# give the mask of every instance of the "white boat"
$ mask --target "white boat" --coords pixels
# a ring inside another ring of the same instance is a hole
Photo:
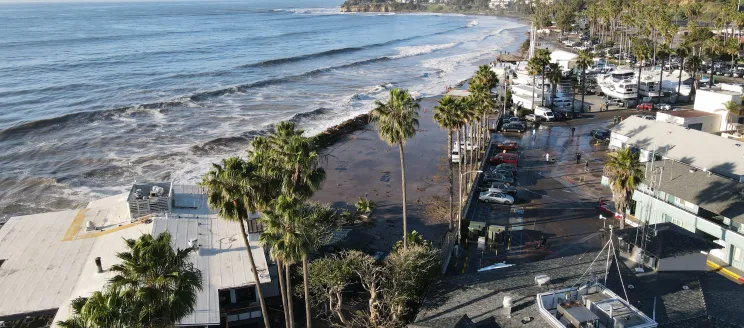
[[[641,71],[640,85],[638,82],[637,70],[629,68],[618,68],[606,74],[597,76],[597,82],[604,94],[611,98],[623,101],[634,99],[640,94],[644,98],[654,98],[663,96],[664,92],[673,93],[679,92],[681,95],[686,96],[690,94],[690,86],[684,83],[691,77],[686,72],[682,72],[682,85],[678,85],[679,77],[679,70],[663,72],[659,70],[645,70]],[[659,83],[661,77],[661,86]]]

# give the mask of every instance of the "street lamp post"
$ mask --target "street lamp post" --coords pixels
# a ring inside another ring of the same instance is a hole
[[[458,213],[457,237],[456,241],[458,245],[460,244],[461,222],[461,217],[463,208],[462,201],[462,181],[464,176],[470,173],[481,173],[484,171],[480,170],[477,170],[473,171],[465,172],[461,174],[460,173],[459,186],[459,193],[460,207]]]

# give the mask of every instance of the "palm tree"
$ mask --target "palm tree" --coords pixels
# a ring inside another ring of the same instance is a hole
[[[470,97],[472,102],[474,118],[477,122],[477,126],[476,141],[478,148],[474,149],[476,153],[474,165],[477,165],[480,155],[480,146],[485,143],[483,139],[484,133],[484,123],[488,114],[491,113],[496,104],[491,96],[490,89],[486,86],[476,83],[469,84]]]
[[[727,131],[729,129],[729,125],[731,122],[733,118],[733,116],[741,116],[744,111],[744,107],[740,103],[736,103],[732,101],[726,101],[728,102],[724,103],[725,109],[727,113],[726,118],[726,123],[727,123],[726,127]]]
[[[450,229],[452,229],[454,225],[453,216],[453,176],[454,172],[451,168],[452,158],[452,134],[459,126],[458,101],[450,96],[445,96],[440,99],[434,109],[435,111],[433,119],[443,128],[448,131],[447,148],[448,167],[450,168],[449,181],[449,211]]]
[[[663,78],[663,73],[665,60],[671,55],[672,51],[666,43],[662,43],[657,47],[656,52],[656,56],[661,59],[660,73],[659,80],[659,94],[661,98],[663,95],[663,84],[662,86]]]
[[[540,59],[538,59],[540,65],[542,78],[541,91],[541,105],[545,107],[545,98],[544,87],[546,75],[546,68],[550,63],[551,57],[550,59],[551,52],[547,49],[541,49],[537,50],[536,57]]]
[[[549,81],[551,84],[551,100],[556,96],[558,85],[561,81],[563,77],[561,68],[559,64],[555,63],[551,63],[548,65],[549,71]]]
[[[684,42],[678,46],[675,50],[675,54],[680,58],[680,62],[678,79],[677,92],[677,96],[674,102],[677,102],[679,98],[681,89],[682,81],[681,79],[684,68],[685,62],[686,57],[689,55],[690,49],[689,45]]]
[[[725,49],[722,41],[716,35],[704,41],[702,46],[704,50],[711,60],[711,68],[714,61]],[[713,79],[715,71],[712,67],[711,71],[709,83],[709,87],[713,87]]]
[[[690,95],[691,97],[695,94],[697,85],[697,81],[696,79],[697,73],[700,69],[702,65],[702,60],[700,56],[694,55],[689,57],[687,61],[691,71],[692,71],[692,81],[693,83],[691,89]]]
[[[405,166],[403,147],[406,140],[414,136],[419,125],[418,116],[418,111],[419,105],[413,97],[405,90],[395,88],[390,91],[390,98],[387,103],[376,101],[375,107],[370,113],[372,121],[376,124],[380,138],[390,145],[398,145],[399,149],[401,165],[402,191],[402,202],[404,245],[406,248],[407,240],[406,193]]]
[[[604,167],[605,173],[609,178],[615,204],[617,210],[623,212],[623,217],[620,226],[621,230],[625,225],[625,215],[634,190],[638,184],[643,182],[644,174],[643,166],[639,160],[639,153],[635,153],[631,151],[630,147],[628,147],[609,154],[609,158]]]
[[[250,163],[236,157],[231,157],[222,160],[222,165],[214,164],[212,169],[203,177],[201,185],[208,189],[208,203],[210,207],[217,210],[220,217],[226,220],[235,222],[239,225],[242,238],[248,254],[252,274],[259,300],[265,327],[270,327],[266,308],[258,274],[246,230],[245,223],[249,218],[249,212],[256,212],[268,203],[267,197],[272,197],[267,194],[276,189],[269,185],[256,174],[257,168]]]
[[[334,228],[336,219],[335,211],[328,206],[315,203],[306,203],[302,200],[293,196],[281,195],[273,204],[273,208],[264,212],[260,220],[264,227],[264,231],[259,237],[259,242],[270,250],[272,257],[284,263],[287,303],[289,314],[288,326],[293,326],[293,309],[290,265],[302,260],[306,318],[306,326],[311,328],[311,314],[307,273],[308,255],[316,250]]]
[[[637,82],[637,98],[639,103],[641,101],[640,90],[640,83],[641,73],[644,61],[648,60],[650,56],[650,50],[649,43],[647,39],[636,39],[633,43],[634,49],[634,53],[636,57],[638,67]]]
[[[167,231],[155,237],[147,233],[136,239],[124,239],[128,251],[116,254],[122,262],[111,266],[110,271],[115,274],[108,282],[103,292],[97,291],[87,298],[83,297],[73,300],[71,304],[72,317],[58,324],[63,327],[172,327],[193,311],[197,298],[197,294],[202,288],[202,273],[189,261],[189,255],[195,248],[179,249],[173,250],[171,236]]]
[[[325,172],[321,166],[321,158],[318,152],[318,148],[311,139],[303,136],[304,131],[296,128],[294,123],[285,121],[278,124],[275,130],[267,137],[265,146],[269,147],[262,152],[256,149],[265,143],[252,141],[253,149],[251,160],[256,161],[261,153],[269,158],[261,159],[264,168],[268,168],[272,172],[268,172],[270,176],[279,177],[282,183],[282,194],[290,194],[302,199],[309,199],[320,187],[325,179]]]
[[[576,62],[577,67],[581,70],[581,79],[582,89],[581,106],[583,112],[585,99],[586,87],[586,69],[592,65],[593,61],[591,54],[586,50],[582,50],[578,55]]]
[[[535,96],[536,80],[536,76],[540,73],[542,69],[540,65],[542,64],[540,60],[537,56],[533,56],[535,57],[530,58],[527,65],[526,69],[527,69],[529,75],[533,77],[532,88],[532,103],[531,108],[533,112],[535,108]]]

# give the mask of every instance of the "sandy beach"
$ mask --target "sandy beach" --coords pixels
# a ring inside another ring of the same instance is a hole
[[[352,207],[357,200],[365,195],[377,205],[372,216],[373,223],[364,226],[363,231],[376,237],[369,249],[386,251],[398,240],[402,238],[401,177],[400,161],[398,148],[389,146],[379,138],[377,131],[372,124],[367,124],[364,128],[344,136],[325,150],[327,178],[322,189],[315,194],[314,200],[329,203],[334,207]],[[404,147],[406,164],[408,229],[422,233],[427,240],[439,241],[447,231],[448,219],[445,212],[442,217],[426,215],[425,207],[436,203],[447,204],[448,196],[448,187],[446,157],[447,134],[433,120],[433,109],[439,97],[433,97],[420,100],[419,120],[420,126],[414,138],[408,140]],[[434,201],[436,197],[441,197],[440,201]]]

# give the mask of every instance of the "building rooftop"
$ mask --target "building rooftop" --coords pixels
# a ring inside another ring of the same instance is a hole
[[[645,150],[654,151],[663,156],[701,169],[705,168],[715,173],[730,177],[739,180],[744,174],[744,145],[739,141],[723,138],[719,136],[660,121],[652,121],[636,117],[629,117],[611,129],[613,133],[628,137],[626,143]]]
[[[671,116],[685,118],[703,117],[712,116],[719,116],[718,114],[701,111],[691,110],[682,110],[680,111],[672,111],[662,112],[662,114],[665,114]]]
[[[588,269],[599,252],[590,252],[585,254],[534,262],[486,272],[447,277],[431,285],[414,323],[408,326],[413,328],[490,327],[549,327],[547,323],[537,310],[535,294],[556,290],[574,285],[585,271],[587,275],[594,274],[602,283],[605,270],[602,265]],[[731,305],[744,303],[744,288],[715,272],[666,272],[653,275],[636,276],[623,262],[612,261],[610,267],[606,286],[617,295],[624,296],[627,291],[629,304],[651,317],[662,327],[744,327],[744,312]],[[514,304],[511,319],[502,314],[502,302],[505,295],[513,296]],[[545,274],[552,278],[548,287],[538,287],[533,278],[540,274]],[[605,255],[600,255],[597,261],[604,263]],[[521,323],[524,317],[530,318],[531,322]],[[619,277],[627,288],[622,289]]]
[[[708,211],[718,214],[737,222],[744,223],[744,184],[729,178],[706,172],[672,160],[655,161],[653,165],[660,173],[658,188],[662,191],[697,205]]]
[[[656,235],[646,242],[645,247],[645,251],[659,258],[666,258],[680,256],[692,253],[708,252],[712,249],[724,248],[717,244],[708,241],[701,236],[687,230],[672,223],[667,222],[649,226],[649,229],[656,229]],[[623,239],[627,243],[637,246],[643,238],[639,228],[628,228],[615,231],[616,236]]]
[[[8,320],[43,313],[56,312],[55,322],[68,318],[70,300],[102,289],[111,275],[106,269],[119,261],[115,254],[127,250],[123,239],[135,239],[144,234],[158,234],[168,230],[173,237],[174,247],[187,248],[190,240],[195,239],[201,249],[191,255],[193,264],[203,273],[203,290],[199,293],[195,312],[180,323],[184,325],[203,325],[220,324],[218,290],[254,284],[246,251],[237,223],[222,220],[207,207],[205,196],[198,193],[199,187],[175,189],[183,195],[191,195],[190,207],[174,207],[169,215],[149,218],[133,222],[129,218],[128,193],[93,201],[84,209],[38,214],[11,218],[0,230],[0,260],[4,260],[0,266],[0,320]],[[262,248],[251,242],[255,261],[262,283],[270,282],[267,262]],[[104,272],[99,273],[94,260],[100,256]]]
[[[585,254],[535,262],[476,273],[444,278],[430,286],[415,321],[411,327],[451,328],[456,326],[444,326],[441,322],[456,322],[465,314],[479,327],[547,327],[548,323],[539,313],[535,304],[536,295],[542,292],[569,287],[575,284],[599,253],[595,252]],[[502,306],[503,298],[508,295],[514,299],[511,318],[503,314]],[[548,287],[535,284],[535,275],[547,274],[551,279]],[[604,275],[605,268],[601,265],[595,266],[589,271],[596,275]],[[521,320],[525,317],[531,317],[531,321],[523,324]]]

